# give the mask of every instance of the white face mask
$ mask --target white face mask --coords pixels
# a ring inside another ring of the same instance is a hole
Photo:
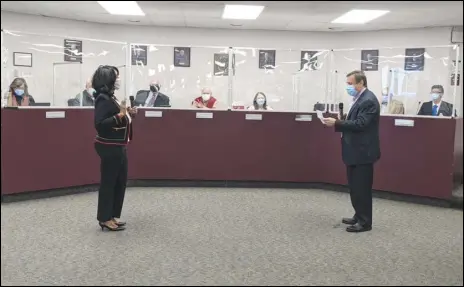
[[[256,101],[259,106],[263,106],[265,102],[265,99],[263,98],[257,98]]]
[[[434,100],[435,101],[439,99],[441,95],[437,93],[433,93],[431,94],[432,100]]]
[[[120,89],[121,81],[119,78],[117,79],[116,80],[114,88],[115,86],[115,90],[119,90]]]
[[[92,88],[88,88],[90,89],[87,89],[87,91],[92,97],[94,95],[95,91],[96,90]]]
[[[202,98],[204,101],[208,101],[210,99],[211,95],[207,93],[203,93],[205,94],[202,94]]]

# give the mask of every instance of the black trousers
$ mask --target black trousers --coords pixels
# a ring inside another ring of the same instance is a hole
[[[373,179],[374,171],[373,164],[365,164],[363,165],[353,165],[347,166],[347,171],[348,183],[350,191],[351,202],[355,212],[354,218],[363,226],[372,226],[372,191]]]
[[[97,220],[101,222],[105,222],[115,218],[120,218],[123,205],[126,187],[128,170],[128,164],[126,150],[126,146],[99,144],[101,143],[95,143],[95,149],[101,160],[100,170],[101,176],[98,200]]]

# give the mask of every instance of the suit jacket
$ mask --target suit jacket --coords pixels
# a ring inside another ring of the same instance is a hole
[[[145,106],[145,103],[149,95],[150,91],[148,90],[142,90],[137,92],[135,99],[135,105],[138,106]],[[153,106],[154,107],[170,106],[170,98],[162,93],[158,93],[158,96],[157,96]]]
[[[442,101],[439,108],[438,115],[449,116],[453,116],[453,105],[447,102],[443,101]],[[421,106],[420,111],[419,109],[418,115],[421,115],[432,116],[433,101],[428,101],[430,102],[424,102]]]
[[[366,89],[352,106],[345,120],[337,120],[335,124],[335,130],[342,133],[342,137],[341,141],[342,147],[342,156],[343,162],[347,165],[352,165],[371,164],[376,162],[381,157],[380,148],[379,132],[380,112],[380,105],[378,99],[370,90]]]
[[[94,106],[94,99],[93,95],[90,95],[87,90],[84,90],[82,93],[83,105],[81,106]],[[68,106],[80,106],[80,103],[81,93],[78,93],[75,98],[71,99],[68,100]]]

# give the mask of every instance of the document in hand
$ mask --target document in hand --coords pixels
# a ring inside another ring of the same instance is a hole
[[[317,110],[316,113],[317,113],[317,117],[322,121],[320,122],[323,122],[324,116],[323,117],[323,112],[319,110]]]

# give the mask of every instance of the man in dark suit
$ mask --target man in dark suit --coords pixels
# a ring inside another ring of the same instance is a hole
[[[443,101],[442,98],[444,93],[444,89],[442,85],[434,85],[431,89],[431,95],[432,101],[429,101],[422,104],[420,109],[417,115],[436,116],[453,116],[453,104]]]
[[[170,107],[170,101],[169,97],[160,92],[160,88],[159,82],[153,81],[150,85],[150,90],[142,90],[137,92],[135,99],[135,105],[145,107]]]
[[[94,106],[94,94],[95,90],[92,87],[91,79],[87,79],[86,86],[84,90],[73,98],[68,100],[68,106],[81,106],[80,102],[81,98],[81,94],[82,96],[82,106]]]
[[[347,232],[359,232],[370,231],[372,228],[372,191],[374,168],[374,164],[380,157],[379,123],[380,119],[380,105],[378,99],[371,91],[367,89],[367,80],[365,74],[361,71],[353,71],[347,75],[347,92],[354,99],[347,116],[343,116],[338,119],[330,118],[324,118],[323,123],[328,126],[334,126],[336,131],[342,132],[342,155],[343,161],[347,167],[347,177],[351,200],[355,213],[352,218],[344,218],[342,222],[348,225]]]

